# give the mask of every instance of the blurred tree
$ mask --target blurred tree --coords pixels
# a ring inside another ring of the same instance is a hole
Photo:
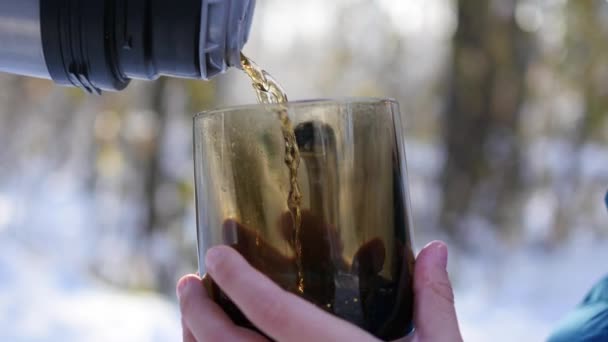
[[[557,71],[571,87],[578,90],[582,94],[583,106],[582,115],[578,118],[577,125],[571,128],[574,154],[564,162],[568,171],[566,182],[560,186],[561,190],[558,197],[558,208],[555,223],[555,227],[552,232],[552,240],[559,242],[564,240],[573,227],[577,225],[581,218],[577,213],[586,211],[584,207],[593,207],[598,198],[588,195],[594,193],[592,180],[582,180],[584,163],[582,152],[586,145],[608,140],[606,129],[608,122],[608,56],[608,4],[603,0],[569,0],[566,5],[566,33],[564,47],[566,52],[557,65]],[[600,232],[606,233],[605,229],[598,227]]]
[[[464,242],[461,225],[469,219],[480,219],[496,225],[507,224],[518,215],[516,202],[520,180],[519,164],[520,156],[517,133],[521,105],[525,95],[525,75],[531,53],[530,35],[521,30],[515,19],[516,0],[459,0],[457,6],[458,27],[453,40],[452,66],[447,106],[443,122],[446,162],[442,179],[443,195],[443,206],[441,224],[457,241]]]
[[[571,0],[567,2],[566,14],[567,12],[566,56],[562,62],[561,69],[565,71],[571,79],[583,93],[585,106],[583,116],[576,131],[576,142],[580,145],[591,139],[602,139],[604,123],[608,115],[608,66],[606,62],[608,58],[608,4],[602,0],[587,0],[575,1]]]
[[[191,141],[192,114],[208,108],[213,104],[215,91],[214,83],[197,80],[172,80],[162,77],[148,86],[148,108],[153,116],[154,133],[140,166],[144,191],[142,200],[146,202],[141,244],[153,266],[155,288],[165,293],[172,293],[180,270],[174,267],[195,254],[174,255],[170,256],[155,249],[162,248],[170,248],[175,252],[193,252],[180,244],[189,242],[191,247],[195,245],[196,241],[184,241],[182,233],[183,218],[193,201],[193,181],[191,172],[185,180],[183,175],[176,174],[176,169],[181,165],[166,165],[170,154],[181,152],[166,149],[168,141],[176,139],[171,134],[187,134]],[[186,122],[180,127],[187,128],[186,132],[176,132],[174,121]],[[163,260],[154,260],[154,255],[164,255]],[[181,151],[191,156],[192,151]],[[160,246],[158,242],[159,237],[164,241]],[[196,230],[195,226],[184,229]]]
[[[152,83],[150,91],[150,108],[151,112],[154,116],[153,120],[156,134],[153,138],[142,168],[144,184],[144,199],[146,202],[146,213],[143,227],[145,233],[149,235],[153,232],[161,227],[165,223],[163,218],[159,217],[156,203],[158,187],[162,184],[163,180],[161,161],[162,156],[161,151],[161,147],[167,133],[167,121],[168,115],[165,103],[165,96],[168,79],[162,77],[156,81]]]
[[[162,78],[153,82],[135,82],[123,92],[103,94],[104,105],[98,113],[95,128],[97,164],[94,192],[98,194],[96,208],[100,215],[99,224],[103,231],[102,235],[123,246],[120,256],[113,259],[101,254],[93,267],[93,272],[108,282],[127,287],[139,289],[153,289],[167,294],[174,293],[174,283],[180,273],[193,270],[196,266],[195,239],[196,226],[184,226],[193,206],[192,147],[192,117],[193,113],[209,108],[214,100],[215,88],[214,83],[197,80],[176,80]],[[117,260],[121,260],[121,267],[111,264]]]

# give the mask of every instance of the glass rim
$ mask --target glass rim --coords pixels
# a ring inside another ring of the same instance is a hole
[[[286,104],[289,108],[325,104],[388,104],[399,104],[394,98],[370,97],[338,97],[336,98],[325,98],[290,101],[284,104],[250,104],[231,106],[211,109],[194,114],[194,120],[195,120],[219,114],[241,111],[248,109],[273,108],[279,109]]]

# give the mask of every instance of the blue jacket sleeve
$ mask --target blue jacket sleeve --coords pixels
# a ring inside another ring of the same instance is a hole
[[[560,323],[554,333],[549,337],[548,342],[608,342],[608,276],[593,287],[593,288],[578,307],[564,319]],[[604,199],[607,208],[608,210],[608,192]]]
[[[592,289],[581,304],[560,323],[557,330],[552,334],[548,341],[551,342],[608,342],[608,276],[596,285]]]

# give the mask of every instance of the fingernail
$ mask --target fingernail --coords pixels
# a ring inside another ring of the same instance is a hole
[[[439,267],[443,269],[447,269],[448,256],[448,252],[446,244],[440,241],[434,241],[426,245],[424,249],[429,249],[433,258],[434,263]]]
[[[212,273],[217,269],[217,265],[221,262],[224,253],[223,252],[222,247],[213,247],[207,251],[205,259],[205,264],[208,271]]]

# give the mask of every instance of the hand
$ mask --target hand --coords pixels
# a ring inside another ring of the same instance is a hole
[[[373,336],[349,323],[329,314],[300,298],[283,290],[269,279],[249,265],[242,256],[230,247],[218,246],[209,250],[205,261],[208,273],[257,328],[277,341],[378,341]],[[447,246],[441,242],[432,242],[421,251],[416,262],[414,281],[415,301],[414,320],[417,331],[407,341],[424,342],[429,341],[462,341],[457,321],[453,298],[453,294],[446,270],[447,262]],[[195,275],[189,275],[182,278],[177,285],[177,290],[182,316],[184,342],[223,341],[268,341],[265,337],[245,328],[234,325],[218,305],[209,298],[199,277]]]

